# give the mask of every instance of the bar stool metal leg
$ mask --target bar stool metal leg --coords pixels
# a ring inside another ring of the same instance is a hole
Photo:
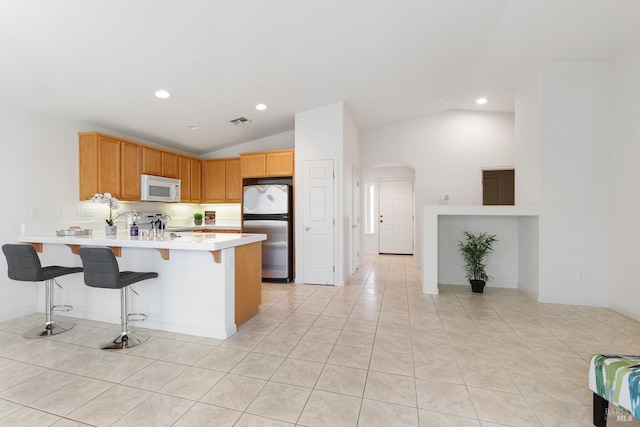
[[[54,279],[49,279],[45,281],[45,317],[45,324],[31,329],[27,331],[23,334],[23,337],[32,339],[56,335],[67,331],[73,328],[75,324],[71,322],[63,321],[53,321],[52,314],[55,308],[53,301],[53,291]],[[68,311],[72,308],[69,306],[61,306],[62,310],[60,311]]]
[[[129,330],[129,325],[130,317],[139,316],[139,318],[131,319],[135,321],[142,321],[146,319],[146,315],[142,314],[128,312],[128,297],[129,285],[120,289],[121,291],[121,334],[111,342],[101,346],[101,349],[108,350],[120,350],[126,348],[132,348],[141,344],[148,340],[149,335],[143,332],[137,331],[134,333]]]

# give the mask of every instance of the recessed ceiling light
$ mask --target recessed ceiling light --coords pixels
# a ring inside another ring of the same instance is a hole
[[[481,105],[487,104],[488,100],[486,98],[482,97],[476,100],[476,104]]]
[[[187,127],[192,130],[196,130],[200,128],[200,126],[196,124],[191,124]]]
[[[164,99],[169,98],[171,95],[168,91],[164,90],[158,90],[155,92],[155,96],[159,98]]]
[[[256,110],[262,111],[267,109],[267,105],[260,103],[262,104],[257,104],[255,108],[256,108]]]

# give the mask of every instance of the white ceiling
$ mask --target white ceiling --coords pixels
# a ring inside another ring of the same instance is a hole
[[[80,121],[197,154],[293,129],[295,113],[343,101],[362,130],[449,109],[479,109],[493,111],[513,111],[514,91],[541,61],[609,61],[640,40],[640,0],[155,0],[117,0],[103,1],[71,0],[0,0],[0,99],[38,111]],[[242,115],[253,121],[241,128],[227,122]],[[172,93],[171,99],[159,100],[152,95],[160,87]],[[478,96],[486,96],[490,103],[480,108],[473,103]],[[256,111],[254,106],[261,101],[270,107],[265,111]],[[200,125],[199,131],[187,129],[190,124]]]

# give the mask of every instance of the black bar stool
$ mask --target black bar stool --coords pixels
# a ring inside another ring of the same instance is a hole
[[[67,305],[54,305],[53,285],[56,283],[55,278],[65,275],[82,272],[84,268],[78,267],[72,267],[52,266],[42,267],[38,254],[32,246],[27,244],[6,244],[1,247],[7,259],[8,269],[8,275],[10,279],[21,281],[38,282],[45,281],[46,285],[45,312],[46,317],[44,326],[39,326],[26,331],[23,336],[26,338],[37,338],[55,335],[65,332],[75,326],[75,323],[63,321],[58,322],[53,320],[52,311],[69,311],[74,307]]]
[[[116,350],[134,347],[143,343],[149,338],[147,334],[136,332],[135,336],[128,328],[130,321],[144,321],[147,315],[139,313],[128,313],[128,296],[129,286],[140,281],[159,277],[157,272],[138,272],[126,271],[120,272],[118,263],[111,249],[104,248],[82,247],[79,252],[84,268],[84,281],[87,286],[109,289],[121,289],[121,334],[112,341],[100,347],[106,350]]]

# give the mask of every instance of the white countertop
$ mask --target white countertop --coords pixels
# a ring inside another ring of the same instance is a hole
[[[123,232],[113,236],[107,236],[103,233],[95,233],[91,236],[66,237],[46,235],[27,235],[18,237],[18,242],[31,243],[62,244],[69,245],[144,248],[181,250],[192,250],[213,251],[230,248],[266,240],[266,234],[203,233],[181,232],[176,233],[179,237],[172,239],[168,230],[163,237],[149,237],[143,236],[131,237]]]
[[[187,232],[187,231],[204,230],[208,231],[211,230],[229,230],[240,231],[241,229],[240,225],[212,225],[188,226],[168,225],[165,230],[167,232],[175,231],[175,230]]]

